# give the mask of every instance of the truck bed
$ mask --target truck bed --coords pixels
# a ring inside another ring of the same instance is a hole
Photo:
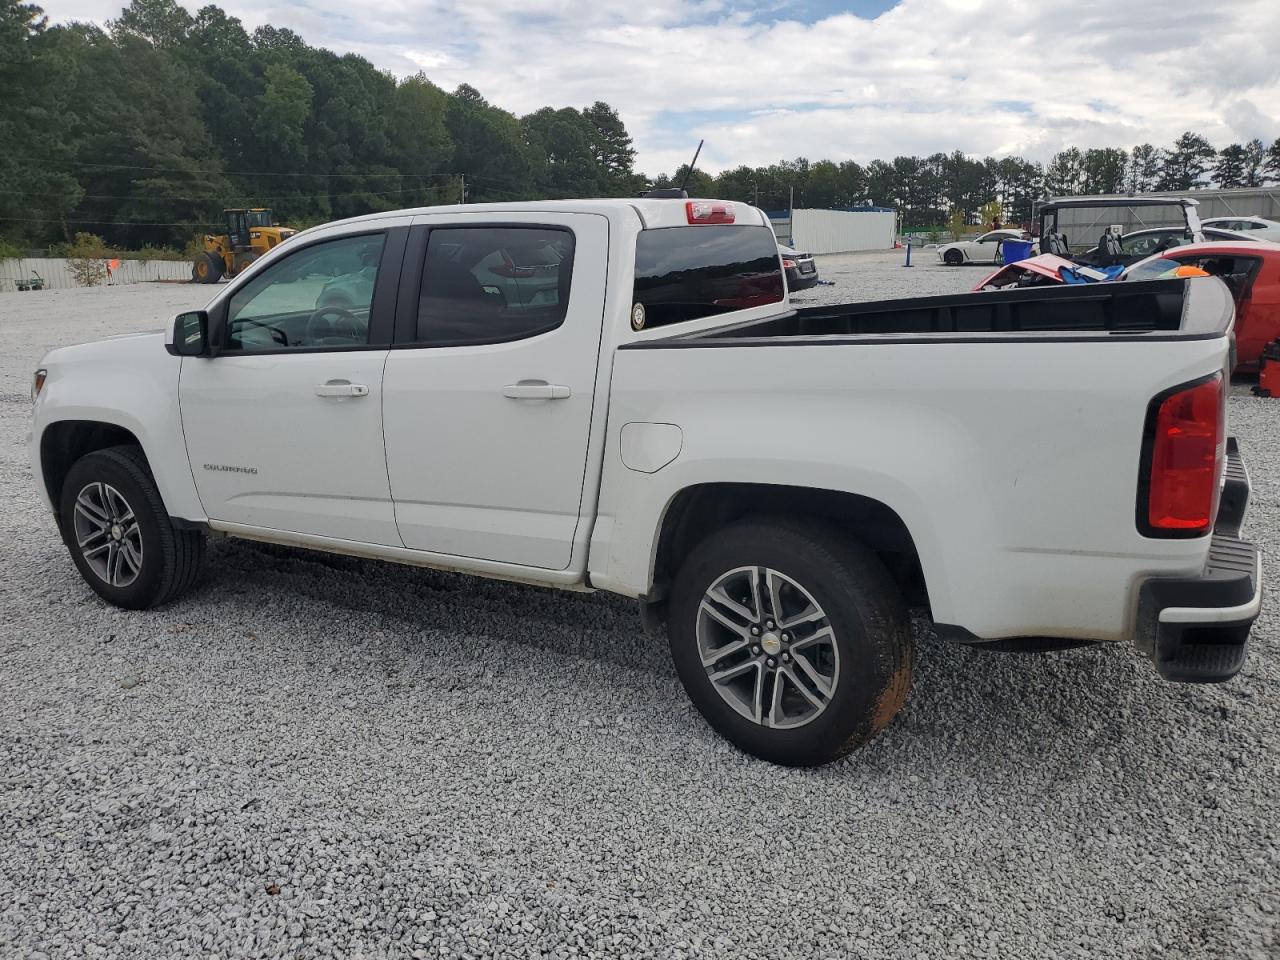
[[[994,335],[1068,334],[1157,337],[1219,336],[1232,318],[1230,296],[1218,280],[1205,278],[1021,289],[853,303],[799,309],[782,316],[686,335],[686,341],[758,340],[775,342],[780,338],[840,338],[912,334],[929,338],[975,336],[985,340]]]
[[[934,620],[962,626],[983,639],[1031,636],[1120,640],[1130,635],[1138,582],[1153,576],[1196,577],[1206,561],[1205,540],[1146,538],[1135,525],[1142,443],[1151,401],[1163,391],[1227,368],[1233,305],[1225,285],[1213,277],[944,296],[793,311],[770,318],[625,344],[617,350],[610,380],[610,424],[678,425],[681,452],[655,474],[628,469],[620,452],[607,456],[591,556],[611,558],[590,572],[596,586],[647,585],[653,546],[626,553],[614,544],[649,516],[662,514],[679,490],[722,480],[730,471],[736,482],[782,490],[794,486],[849,491],[885,505],[902,521],[918,548]]]

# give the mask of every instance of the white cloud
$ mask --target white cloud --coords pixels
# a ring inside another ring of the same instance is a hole
[[[906,0],[873,21],[842,13],[810,24],[784,20],[762,21],[719,0],[567,3],[557,0],[496,0],[464,5],[452,0],[386,0],[354,9],[348,0],[224,1],[223,7],[252,26],[265,22],[294,29],[311,44],[358,52],[401,76],[421,69],[446,89],[466,81],[498,105],[519,113],[549,104],[582,106],[600,98],[619,109],[636,142],[642,170],[670,170],[687,159],[700,136],[708,140],[700,164],[709,169],[795,157],[865,160],[957,148],[976,154],[1018,153],[1042,159],[1066,145],[1127,147],[1139,142],[1168,143],[1188,128],[1220,144],[1256,135],[1269,141],[1280,133],[1280,61],[1268,47],[1280,33],[1278,0],[1148,0],[1009,3],[1005,0]],[[46,0],[50,16],[104,19],[118,12],[111,0]],[[674,129],[672,113],[689,116],[688,129]]]

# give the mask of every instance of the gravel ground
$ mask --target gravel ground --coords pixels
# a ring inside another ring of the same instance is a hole
[[[945,294],[968,291],[996,268],[989,265],[969,265],[961,267],[947,267],[937,262],[934,249],[913,249],[911,268],[904,267],[905,250],[879,251],[816,257],[820,279],[834,281],[833,285],[820,285],[797,292],[791,299],[799,307],[843,302]]]
[[[1168,686],[1130,650],[1118,646],[1038,656],[980,654],[921,635],[915,691],[900,719],[866,750],[820,771],[785,770],[745,758],[709,731],[686,700],[660,642],[641,634],[630,603],[243,543],[213,544],[206,580],[186,601],[153,613],[106,608],[79,580],[34,492],[26,452],[28,373],[47,346],[159,325],[176,310],[202,303],[207,291],[178,285],[0,295],[0,565],[0,956],[45,957],[887,957],[1272,958],[1280,956],[1278,609],[1274,593],[1264,606],[1244,673],[1222,687]],[[1248,531],[1280,570],[1280,406],[1236,395],[1230,412],[1256,483]],[[822,273],[841,282],[815,295],[876,296],[966,288],[978,271],[900,267],[898,254],[823,258]]]

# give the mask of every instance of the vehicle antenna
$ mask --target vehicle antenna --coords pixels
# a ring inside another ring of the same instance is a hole
[[[686,173],[686,176],[679,189],[683,192],[686,188],[695,166],[702,147],[705,141],[700,139],[697,149]]]

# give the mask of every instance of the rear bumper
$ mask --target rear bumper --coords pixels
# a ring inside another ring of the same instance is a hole
[[[1226,471],[1219,513],[1205,566],[1197,577],[1149,578],[1140,589],[1137,642],[1165,679],[1186,682],[1220,682],[1230,679],[1242,668],[1251,627],[1260,610],[1262,597],[1261,564],[1258,548],[1238,537],[1248,500],[1251,482],[1233,437],[1228,442]]]
[[[801,272],[799,268],[788,268],[786,271],[786,277],[788,289],[793,291],[805,289],[813,286],[818,282],[819,276],[815,267],[812,272],[806,273]]]

